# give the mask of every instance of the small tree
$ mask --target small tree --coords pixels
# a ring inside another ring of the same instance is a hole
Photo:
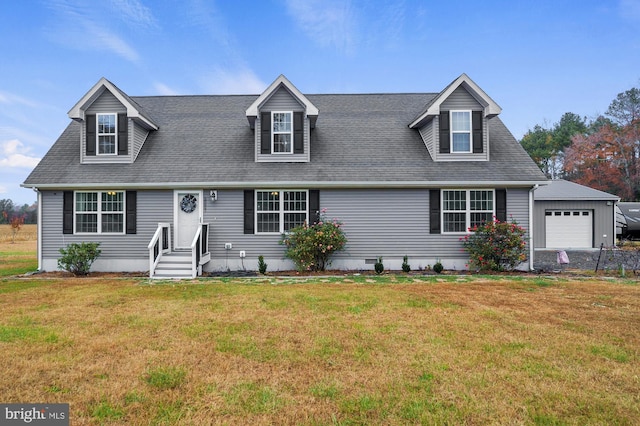
[[[469,229],[472,233],[460,238],[464,248],[470,256],[470,268],[478,270],[485,270],[498,271],[511,270],[527,259],[525,236],[526,231],[515,222],[502,222],[495,219]]]
[[[58,260],[58,267],[71,273],[76,276],[83,276],[88,275],[92,264],[99,256],[101,252],[98,247],[99,247],[100,243],[90,242],[84,242],[80,244],[73,243],[66,246],[68,247],[59,249],[59,252],[63,255]]]
[[[343,250],[346,244],[347,239],[341,227],[343,224],[336,219],[330,220],[326,220],[324,216],[326,209],[322,209],[319,221],[311,225],[305,224],[291,229],[287,234],[283,234],[279,244],[286,245],[285,256],[293,261],[299,271],[324,271],[330,264],[332,255],[336,252]]]
[[[265,263],[264,258],[262,255],[259,255],[258,258],[258,267],[259,273],[264,275],[266,273],[268,265],[269,264]]]
[[[411,268],[408,262],[408,257],[406,254],[403,258],[402,268],[403,272],[407,273],[410,272]]]
[[[5,211],[2,212],[5,221],[6,219],[11,226],[12,232],[12,244],[15,243],[16,236],[21,229],[24,224],[25,215],[17,216],[13,216],[9,219],[9,214]]]

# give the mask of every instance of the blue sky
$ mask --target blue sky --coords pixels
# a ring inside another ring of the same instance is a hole
[[[604,112],[618,93],[640,85],[640,0],[435,1],[295,0],[101,0],[22,0],[0,4],[0,199],[9,198],[19,205],[36,201],[34,191],[18,187],[70,121],[66,113],[103,75],[129,95],[224,94],[259,94],[282,73],[304,93],[438,92],[464,71],[504,109],[500,117],[518,139],[536,124],[553,125],[565,111],[591,117]]]

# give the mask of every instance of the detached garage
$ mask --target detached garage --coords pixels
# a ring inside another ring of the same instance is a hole
[[[620,200],[617,196],[564,180],[553,180],[548,185],[539,187],[534,193],[534,248],[572,250],[599,248],[601,243],[607,246],[615,245],[615,204]]]

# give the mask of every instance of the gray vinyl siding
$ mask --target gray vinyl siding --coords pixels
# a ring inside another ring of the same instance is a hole
[[[110,91],[106,90],[86,109],[86,114],[111,113],[128,113],[126,108]],[[81,162],[94,164],[99,163],[131,163],[132,144],[129,142],[128,155],[102,155],[86,156],[86,152],[84,148],[86,141],[86,126],[83,122],[81,133]],[[128,134],[132,135],[132,120],[128,119]]]
[[[148,259],[148,253],[147,246],[157,228],[158,222],[168,222],[173,223],[173,191],[137,191],[137,233],[112,235],[106,234],[86,234],[78,235],[62,233],[63,191],[42,191],[42,251],[43,259],[57,259],[60,255],[58,250],[71,243],[92,242],[99,242],[102,252],[99,259]]]
[[[381,256],[388,261],[399,264],[404,255],[414,258],[430,259],[423,264],[412,264],[414,268],[425,267],[439,259],[466,259],[458,234],[445,235],[429,233],[429,189],[346,189],[342,190],[320,190],[320,208],[327,209],[325,218],[341,220],[348,239],[346,250],[335,255],[336,260],[354,261],[363,269],[371,268],[364,261]],[[169,222],[173,231],[174,195],[173,190],[137,190],[137,234],[132,235],[124,234],[68,235],[62,234],[63,191],[42,191],[42,259],[59,259],[59,249],[73,242],[93,241],[101,243],[101,260],[135,259],[148,260],[147,246],[157,228],[158,222]],[[257,269],[257,257],[261,255],[268,259],[284,259],[284,247],[278,244],[280,235],[249,235],[243,233],[243,219],[244,201],[243,190],[218,190],[217,201],[212,201],[205,189],[203,199],[203,221],[210,224],[209,245],[212,258],[221,261],[228,259],[231,265],[237,265],[240,250],[247,252],[243,267],[249,270]],[[528,228],[528,189],[507,189],[507,214],[521,225]],[[225,243],[232,243],[232,250],[224,250]]]
[[[260,153],[261,139],[261,122],[259,113],[256,121],[255,128],[255,137],[256,161],[261,162],[308,162],[310,159],[310,126],[309,121],[305,114],[303,118],[303,134],[304,154],[265,155]],[[275,111],[282,111],[305,112],[304,106],[292,95],[285,88],[281,87],[260,107],[260,112]]]
[[[259,108],[263,111],[304,111],[304,106],[292,95],[289,91],[282,87],[275,91],[271,97]]]
[[[464,87],[460,86],[452,92],[441,104],[440,109],[445,111],[448,110],[474,110],[479,111],[483,110],[483,107]]]
[[[320,208],[327,209],[326,218],[331,219],[335,218],[341,221],[348,240],[346,250],[336,254],[335,259],[354,260],[360,261],[362,268],[366,268],[364,259],[373,259],[381,256],[389,260],[401,260],[404,255],[416,258],[441,259],[466,259],[458,234],[429,234],[429,189],[405,189],[349,190],[320,190]],[[211,223],[210,248],[212,258],[236,260],[241,250],[246,251],[245,265],[248,269],[255,268],[256,259],[260,254],[266,258],[283,258],[284,248],[278,244],[280,235],[243,235],[243,191],[226,190],[218,192],[218,202],[205,201],[205,221]],[[523,226],[528,227],[528,189],[509,189],[507,196],[508,215]],[[233,249],[229,251],[224,249],[224,243],[232,243]]]
[[[247,263],[253,263],[245,266],[249,269],[257,269],[256,260],[259,255],[269,258],[283,258],[284,248],[277,243],[280,239],[280,235],[258,235],[244,234],[244,190],[219,190],[217,201],[213,202],[205,196],[204,215],[204,221],[210,224],[209,248],[212,258],[223,259],[228,258],[234,261],[238,259],[240,250],[246,251]],[[232,243],[232,250],[225,250],[224,243]]]
[[[586,200],[562,201],[546,201],[536,200],[534,206],[534,248],[546,248],[546,225],[545,212],[548,210],[592,210],[594,246],[596,248],[603,244],[607,246],[613,245],[615,241],[614,222],[615,218],[614,205],[607,206],[605,201],[590,201]]]
[[[127,112],[126,108],[112,93],[105,89],[102,94],[86,109],[86,114],[109,113],[125,113]]]
[[[436,142],[437,138],[435,133],[436,129],[435,122],[438,120],[432,119],[419,129],[419,132],[424,143],[432,159],[436,159]]]
[[[466,90],[461,86],[454,90],[451,94],[440,106],[440,111],[460,110],[483,111],[483,106]],[[469,153],[455,153],[441,154],[438,148],[434,150],[435,157],[432,155],[435,161],[489,161],[489,136],[487,119],[483,116],[483,152],[479,154]],[[434,134],[439,136],[439,123],[437,118],[433,120],[434,124]]]
[[[131,145],[130,150],[133,149],[132,155],[134,162],[139,153],[149,134],[148,130],[137,124],[133,123],[133,121],[129,119],[130,125],[130,129],[133,125],[133,132],[128,133],[133,135],[133,142]]]

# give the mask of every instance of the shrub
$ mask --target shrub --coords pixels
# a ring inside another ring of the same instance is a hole
[[[378,274],[381,274],[384,270],[383,260],[382,257],[378,257],[377,261],[374,265],[375,272]]]
[[[407,273],[410,272],[411,268],[408,262],[408,257],[406,254],[403,258],[402,268],[403,272]]]
[[[258,269],[260,274],[264,274],[266,273],[268,264],[267,265],[264,261],[264,257],[261,255],[259,256],[258,257]]]
[[[285,256],[293,261],[299,271],[324,271],[331,261],[331,257],[335,252],[343,250],[346,244],[347,239],[341,227],[343,224],[335,219],[331,220],[327,220],[323,217],[327,209],[323,209],[320,216],[319,221],[311,225],[306,224],[293,228],[287,234],[283,234],[279,244],[286,245]]]
[[[504,271],[513,269],[527,259],[525,236],[525,229],[519,226],[516,221],[504,222],[495,219],[469,229],[473,233],[461,238],[464,248],[470,256],[470,268],[478,270]]]
[[[71,273],[76,276],[84,276],[88,274],[92,264],[99,256],[101,252],[98,247],[99,247],[100,243],[90,242],[84,242],[80,244],[73,243],[66,246],[68,247],[59,249],[59,252],[63,255],[58,260],[58,267]]]
[[[439,274],[444,270],[444,268],[441,262],[439,262],[439,261],[435,263],[433,267],[433,271]]]

